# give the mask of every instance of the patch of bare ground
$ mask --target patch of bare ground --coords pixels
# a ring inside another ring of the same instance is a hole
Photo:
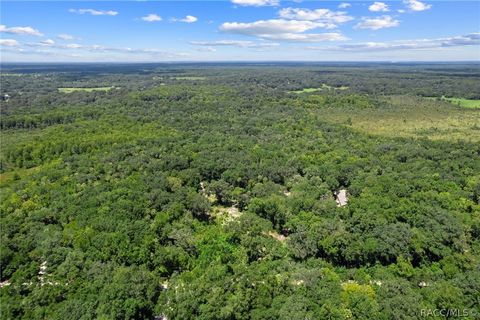
[[[270,231],[267,233],[266,234],[281,242],[285,242],[287,238],[287,237],[274,231]]]
[[[337,206],[340,207],[347,205],[348,201],[347,191],[346,189],[342,189],[336,192],[335,191],[335,195]]]
[[[223,219],[223,222],[226,223],[233,221],[239,218],[243,213],[234,205],[233,206],[227,207],[214,207],[210,214],[215,217]]]

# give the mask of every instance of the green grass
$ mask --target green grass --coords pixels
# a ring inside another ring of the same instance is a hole
[[[385,105],[380,108],[357,108],[348,106],[342,107],[332,107],[322,108],[315,110],[319,117],[327,121],[346,125],[357,131],[368,134],[390,137],[405,137],[426,138],[432,140],[456,141],[461,140],[480,142],[480,110],[471,108],[451,108],[447,102],[408,96],[391,96],[383,98]]]
[[[301,90],[289,91],[292,93],[300,94],[303,93],[309,93],[319,91],[323,89],[320,88],[305,88]]]
[[[102,91],[107,92],[117,87],[109,86],[111,87],[92,87],[80,88],[72,87],[58,88],[58,91],[62,93],[69,93],[81,91],[89,92],[98,91]]]
[[[19,73],[18,73],[0,73],[1,76],[17,77],[19,77],[23,75]]]
[[[346,86],[334,87],[326,84],[322,84],[322,85],[321,89],[336,90],[345,90],[349,88],[350,87]]]
[[[193,81],[198,80],[206,80],[206,77],[196,76],[179,76],[175,77],[172,77],[173,79],[178,80],[189,80]]]
[[[310,93],[319,91],[324,90],[345,90],[349,88],[347,86],[335,87],[326,84],[322,84],[322,86],[318,88],[305,88],[301,90],[288,91],[291,93],[301,94],[302,93]]]
[[[442,99],[450,102],[450,103],[466,108],[480,108],[480,100],[469,99],[459,98],[444,98]]]
[[[17,180],[24,178],[36,172],[40,171],[41,167],[42,166],[36,166],[38,167],[26,168],[17,168],[13,171],[5,172],[0,174],[0,186],[2,187],[11,182]]]
[[[439,99],[442,101],[447,101],[451,103],[452,104],[465,108],[480,108],[480,101],[479,99],[475,99],[455,98],[448,98],[443,96]],[[438,100],[438,98],[436,97],[427,97],[427,99],[432,100]]]

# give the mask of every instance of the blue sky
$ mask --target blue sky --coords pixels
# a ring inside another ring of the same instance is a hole
[[[417,61],[480,60],[480,1],[444,1],[412,0],[390,1],[300,1],[265,0],[226,0],[222,1],[75,1],[2,1],[0,31],[1,61],[47,62],[74,61],[78,62],[101,61],[123,62],[164,61],[230,61],[249,60],[254,61],[291,60],[314,61]]]

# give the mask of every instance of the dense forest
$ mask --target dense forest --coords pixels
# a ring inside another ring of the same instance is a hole
[[[0,315],[2,319],[432,319],[434,309],[451,312],[445,319],[461,314],[463,319],[480,319],[480,110],[449,102],[443,98],[480,99],[480,65],[476,64],[155,64],[1,65],[1,180]]]

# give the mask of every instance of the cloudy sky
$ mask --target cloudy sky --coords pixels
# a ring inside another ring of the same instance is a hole
[[[192,1],[158,1],[2,1],[0,32],[1,61],[8,62],[110,61],[114,62],[171,61],[271,61],[275,60],[330,61],[420,61],[480,60],[480,1],[401,0],[397,1],[310,1],[254,0]]]

